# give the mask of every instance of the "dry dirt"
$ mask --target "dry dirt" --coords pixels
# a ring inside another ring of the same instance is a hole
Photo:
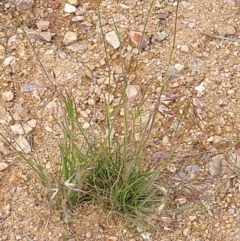
[[[72,222],[68,222],[66,215],[54,209],[54,203],[47,202],[36,188],[41,186],[41,182],[29,168],[19,162],[19,158],[11,153],[11,147],[2,139],[0,143],[1,163],[0,180],[0,241],[26,240],[124,240],[128,241],[147,240],[175,241],[186,240],[208,240],[223,241],[240,240],[240,181],[239,177],[240,159],[239,125],[240,103],[239,99],[240,67],[240,8],[239,1],[229,0],[190,0],[181,2],[179,8],[175,48],[166,88],[152,132],[147,153],[146,163],[157,166],[161,161],[161,155],[168,153],[171,145],[178,148],[158,181],[158,186],[165,185],[164,211],[156,210],[156,216],[151,220],[154,226],[142,234],[135,228],[113,220],[99,207],[90,203],[85,203],[70,213]],[[50,23],[46,30],[54,34],[49,42],[41,41],[36,33],[31,40],[32,48],[20,27],[18,17],[6,0],[0,2],[0,95],[0,121],[6,129],[1,131],[7,135],[6,130],[16,139],[24,137],[26,142],[31,143],[32,152],[38,152],[41,163],[51,172],[51,168],[59,165],[58,141],[62,137],[55,118],[61,119],[60,103],[55,88],[61,91],[65,89],[74,95],[78,110],[80,123],[95,134],[103,135],[104,97],[107,92],[113,99],[111,105],[114,112],[119,99],[122,86],[121,60],[119,50],[107,43],[107,49],[110,60],[111,75],[109,84],[107,63],[98,16],[97,0],[79,1],[79,21],[73,22],[74,13],[64,13],[65,0],[35,0],[32,8],[25,11],[19,11],[20,21],[31,30],[37,30],[37,21],[44,20]],[[143,119],[146,119],[156,103],[163,79],[173,41],[176,4],[173,0],[156,1],[146,25],[146,33],[151,39],[150,44],[140,53],[137,67],[132,63],[138,52],[129,36],[131,31],[142,31],[150,5],[150,1],[123,0],[119,1],[107,0],[98,2],[104,34],[114,30],[113,14],[121,13],[125,18],[116,24],[121,33],[122,54],[132,84],[140,86],[145,101],[141,108]],[[75,32],[79,46],[63,43],[67,31]],[[52,83],[47,78],[35,55],[33,48],[41,61]],[[115,130],[115,137],[121,136],[121,122]],[[161,34],[167,34],[168,38],[159,41]],[[188,114],[183,119],[186,109]]]

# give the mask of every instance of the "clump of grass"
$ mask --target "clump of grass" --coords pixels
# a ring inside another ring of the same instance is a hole
[[[68,205],[69,207],[81,204],[82,202],[93,200],[99,204],[104,208],[121,214],[126,217],[136,218],[147,212],[151,212],[151,205],[155,203],[158,190],[154,184],[156,176],[160,172],[144,168],[144,151],[145,145],[149,136],[147,130],[149,126],[151,130],[154,123],[154,119],[157,112],[160,99],[166,85],[167,76],[165,77],[156,107],[149,118],[149,121],[144,129],[140,140],[136,143],[135,136],[135,121],[139,114],[140,108],[137,106],[131,122],[126,118],[130,115],[126,103],[125,90],[128,83],[128,74],[124,68],[124,64],[122,61],[124,80],[124,84],[122,90],[122,94],[116,112],[123,106],[124,107],[123,130],[123,137],[118,140],[111,137],[111,134],[117,119],[117,113],[112,120],[110,116],[108,100],[105,104],[107,134],[105,140],[100,139],[91,140],[91,138],[78,121],[76,108],[73,97],[69,94],[62,94],[56,89],[57,94],[62,101],[65,111],[65,115],[63,121],[59,123],[64,137],[59,143],[60,161],[59,169],[54,177],[46,172],[37,157],[18,152],[23,162],[27,165],[38,175],[49,191],[51,200],[55,200],[57,207],[63,209]],[[52,83],[35,51],[34,51],[46,77]],[[120,30],[115,26],[118,36],[120,36]],[[151,1],[150,12],[155,1]],[[111,70],[110,65],[108,60],[109,76]],[[106,44],[104,40],[105,53],[107,53]],[[32,43],[28,41],[32,48],[34,50]],[[133,124],[129,129],[129,122]],[[100,9],[99,13],[100,20]]]
[[[97,143],[90,143],[89,138],[77,120],[75,104],[72,98],[69,95],[63,98],[66,109],[66,114],[65,123],[63,123],[62,128],[64,135],[64,141],[60,144],[61,162],[61,177],[64,182],[64,186],[58,194],[62,202],[62,194],[64,193],[64,201],[71,205],[75,205],[80,203],[85,200],[96,200],[103,208],[118,212],[126,216],[136,216],[145,211],[153,199],[156,191],[152,184],[154,179],[152,170],[143,170],[141,162],[141,158],[138,154],[134,146],[131,147],[132,151],[131,155],[127,154],[124,144],[112,141],[109,135],[106,140],[101,140]],[[77,143],[76,140],[82,139],[82,144]]]

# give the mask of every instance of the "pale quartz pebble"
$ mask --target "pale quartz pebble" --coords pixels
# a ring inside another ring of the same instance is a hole
[[[9,56],[5,58],[3,62],[3,65],[6,66],[11,65],[9,64],[14,64],[16,59],[17,58],[13,56]]]
[[[191,7],[191,3],[190,3],[186,1],[182,1],[180,2],[183,7],[184,8],[189,9]]]
[[[114,23],[116,23],[123,20],[127,20],[125,16],[119,13],[115,13],[117,14],[113,14],[113,19]]]
[[[108,104],[111,104],[114,98],[114,96],[110,93],[106,93],[105,95],[105,99]]]
[[[180,71],[184,70],[184,65],[183,65],[179,63],[178,63],[174,65],[174,67],[178,72],[182,72]]]
[[[24,28],[26,32],[27,33],[29,38],[34,39],[37,41],[43,42],[45,41],[50,42],[53,35],[54,37],[55,33],[53,33],[46,31],[40,32],[42,31],[38,30],[30,29],[26,27]]]
[[[185,228],[183,231],[183,235],[187,237],[187,235],[188,237],[190,233],[190,229],[189,228]]]
[[[202,81],[199,85],[195,87],[195,90],[199,92],[203,92],[205,89],[205,83]]]
[[[157,32],[155,36],[154,37],[154,41],[159,42],[160,42],[166,39],[169,35],[167,32],[163,31],[161,32]]]
[[[141,232],[141,237],[145,240],[150,240],[151,236],[151,233],[147,232],[143,232],[142,234]]]
[[[68,49],[72,50],[74,52],[84,53],[88,48],[88,43],[86,42],[78,42],[71,44],[66,47]]]
[[[219,154],[211,158],[211,160],[207,165],[207,169],[209,173],[213,176],[216,176],[214,175],[218,174],[219,171],[221,166],[221,163],[225,158],[224,154]]]
[[[14,96],[14,93],[11,91],[6,91],[2,93],[2,99],[7,102],[13,100]]]
[[[25,133],[25,132],[22,126],[20,125],[22,124],[13,124],[15,125],[11,125],[11,127],[10,127],[14,134],[16,134],[21,135]]]
[[[9,123],[12,119],[12,118],[9,114],[4,107],[0,106],[0,124],[4,124]]]
[[[182,45],[181,47],[181,51],[185,53],[188,53],[189,51],[189,47],[186,45]]]
[[[64,36],[63,43],[64,45],[68,45],[73,43],[77,41],[77,33],[69,31],[67,31]]]
[[[1,162],[0,163],[0,171],[1,171],[5,170],[8,166],[8,164]]]
[[[128,85],[126,89],[126,94],[129,101],[133,101],[137,99],[138,98],[142,98],[142,96],[141,87],[138,85]]]
[[[37,120],[36,119],[32,119],[27,122],[27,123],[30,127],[35,128],[37,123]]]
[[[25,137],[24,138],[21,134],[17,140],[16,141],[16,145],[17,143],[16,147],[17,151],[24,152],[22,153],[28,154],[32,151],[31,148],[30,144],[28,142]]]
[[[233,26],[229,25],[224,25],[226,26],[220,26],[217,30],[218,34],[221,36],[234,35],[236,32],[235,28]]]
[[[75,6],[78,6],[79,2],[79,0],[68,0],[68,2],[67,0],[68,4]]]
[[[50,22],[48,21],[40,20],[36,22],[37,28],[43,30],[47,30],[49,28]]]
[[[26,134],[27,134],[32,131],[32,127],[25,123],[24,125],[23,123],[23,128]]]
[[[112,45],[113,48],[116,49],[120,46],[120,42],[115,32],[116,31],[112,31],[107,33],[106,34],[106,41],[111,45]]]
[[[91,125],[87,122],[85,122],[82,126],[83,129],[88,129],[90,126]]]
[[[14,4],[16,7],[18,11],[24,11],[28,9],[33,7],[34,3],[34,1],[32,0],[15,0],[14,3]]]
[[[162,140],[163,147],[164,146],[171,146],[171,144],[168,136],[164,136]]]
[[[11,46],[11,44],[16,42],[17,40],[17,35],[15,35],[11,36],[8,40],[7,44],[9,45],[7,46]]]
[[[205,62],[199,59],[191,59],[188,63],[189,68],[194,72],[203,73],[205,69]]]
[[[113,237],[109,237],[108,236],[107,241],[118,241],[118,237],[115,237],[111,236]]]
[[[64,12],[69,13],[75,13],[77,9],[76,7],[68,3],[65,3],[64,8]]]
[[[76,22],[83,21],[84,19],[84,17],[82,16],[76,16],[72,18],[71,21]]]

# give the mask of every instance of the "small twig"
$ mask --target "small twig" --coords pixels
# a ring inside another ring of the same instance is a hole
[[[212,34],[202,33],[204,32],[199,31],[200,34],[210,37],[215,38],[226,40],[233,42],[239,42],[240,44],[240,38],[235,39],[233,38],[226,37],[218,35]]]

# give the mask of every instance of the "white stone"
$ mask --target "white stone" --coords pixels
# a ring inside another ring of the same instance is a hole
[[[14,96],[14,93],[11,91],[6,91],[2,93],[2,99],[7,102],[13,100]]]
[[[205,90],[205,83],[202,81],[199,85],[195,87],[195,90],[201,93],[202,92]]]
[[[90,105],[95,105],[95,101],[92,99],[90,99],[86,102]]]
[[[30,8],[32,8],[33,4],[34,6],[34,1],[32,0],[15,0],[14,3],[18,11],[24,11]]]
[[[64,10],[64,12],[69,13],[75,13],[77,8],[74,6],[68,3],[65,3]]]
[[[32,131],[32,127],[25,123],[24,125],[23,123],[23,128],[26,134],[27,134]]]
[[[178,63],[174,65],[174,67],[178,72],[182,72],[180,71],[184,70],[184,65],[183,65],[179,63]]]
[[[75,16],[75,17],[71,19],[71,21],[76,22],[83,21],[84,19],[84,17],[82,16]]]
[[[77,33],[68,31],[69,32],[66,32],[64,37],[63,42],[64,45],[68,45],[73,43],[77,41]]]
[[[5,58],[3,62],[3,65],[6,66],[11,65],[9,64],[14,64],[16,59],[17,58],[13,56],[9,56]]]
[[[191,3],[190,3],[186,1],[182,1],[180,2],[184,9],[185,8],[187,9],[191,7]]]
[[[47,30],[49,28],[50,22],[49,21],[39,20],[39,22],[38,20],[36,24],[38,29],[43,30]]]
[[[31,147],[27,140],[26,139],[26,138],[21,135],[20,135],[18,139],[16,141],[16,149],[21,152],[28,154],[31,152]]]
[[[35,128],[37,123],[37,120],[36,119],[32,119],[27,122],[27,123],[30,127]]]
[[[147,232],[143,232],[141,235],[141,237],[145,240],[150,240],[151,236],[151,233]]]
[[[110,31],[112,32],[108,32],[106,35],[106,40],[109,44],[113,46],[114,49],[116,49],[120,46],[120,42],[115,32],[116,31]]]
[[[129,101],[133,101],[137,99],[138,98],[142,98],[142,96],[141,87],[138,85],[128,85],[126,89],[126,94]]]
[[[183,235],[187,237],[187,235],[188,237],[190,233],[190,229],[189,228],[185,228],[183,231]]]
[[[9,114],[4,107],[0,106],[0,123],[3,124],[9,123],[12,119],[12,118]]]
[[[74,6],[78,6],[79,2],[78,0],[68,0],[68,2],[69,4]]]
[[[189,47],[186,45],[182,45],[181,47],[181,51],[187,53],[189,52]]]
[[[218,173],[220,169],[222,160],[224,160],[225,157],[224,154],[221,154],[217,155],[211,158],[211,160],[207,165],[208,172],[213,176],[215,176],[217,173],[218,175]]]
[[[82,127],[84,129],[88,129],[90,126],[91,125],[87,122],[85,122]]]
[[[168,136],[164,136],[162,140],[163,147],[164,146],[171,146],[171,144]]]
[[[106,93],[105,95],[105,99],[108,104],[111,104],[114,98],[114,96],[110,93]]]
[[[0,162],[0,171],[1,171],[5,170],[8,166],[8,164]]]
[[[14,134],[18,134],[21,135],[25,133],[25,132],[22,126],[20,125],[22,124],[13,124],[15,125],[11,125],[11,128]]]

